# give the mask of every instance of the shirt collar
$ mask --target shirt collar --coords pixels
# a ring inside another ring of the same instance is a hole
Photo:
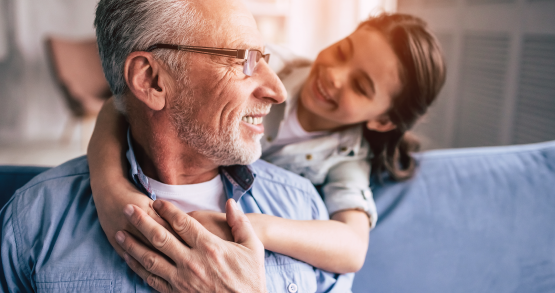
[[[256,175],[253,169],[250,165],[234,165],[220,167],[220,174],[222,177],[225,192],[228,198],[233,198],[237,203],[241,198],[242,196],[248,192],[252,193],[251,191]],[[156,194],[152,189],[148,177],[143,172],[137,161],[132,144],[131,133],[129,128],[127,135],[128,150],[126,154],[127,159],[130,165],[129,175],[137,188],[148,196],[153,200],[156,200]]]

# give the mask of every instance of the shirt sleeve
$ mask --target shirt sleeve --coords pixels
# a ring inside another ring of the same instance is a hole
[[[35,291],[29,276],[25,272],[20,261],[23,261],[19,255],[20,252],[17,241],[17,233],[16,220],[14,214],[14,205],[17,201],[15,195],[5,206],[0,213],[0,219],[2,219],[2,234],[1,251],[0,255],[1,259],[0,284],[0,292],[31,292]]]
[[[378,215],[377,214],[376,207],[370,187],[370,163],[366,158],[354,161],[344,161],[333,166],[329,171],[323,189],[324,201],[330,215],[340,211],[353,209],[365,211],[369,216],[371,228],[375,227]]]

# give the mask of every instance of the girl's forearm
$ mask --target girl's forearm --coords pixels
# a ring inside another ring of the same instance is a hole
[[[98,191],[103,190],[105,186],[112,189],[115,187],[107,181],[111,178],[121,178],[125,176],[127,163],[126,163],[124,151],[125,150],[127,123],[124,118],[115,108],[113,102],[113,98],[106,101],[99,114],[88,148],[87,153],[91,177],[91,183],[93,190]]]
[[[327,271],[338,273],[356,272],[361,268],[364,262],[368,245],[369,232],[368,217],[364,212],[351,210],[335,213],[330,221],[312,220],[305,221],[285,219],[273,216],[261,214],[247,214],[257,234],[267,250],[290,256]]]

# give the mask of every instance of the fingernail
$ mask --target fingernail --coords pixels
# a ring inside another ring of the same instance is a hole
[[[131,216],[133,214],[134,210],[134,209],[132,205],[126,205],[124,209],[124,213],[128,216]]]
[[[125,235],[122,231],[118,231],[115,236],[117,242],[121,244],[125,241]]]
[[[155,202],[154,200],[153,206],[156,210],[157,209],[161,208],[162,202],[158,200],[156,200]]]

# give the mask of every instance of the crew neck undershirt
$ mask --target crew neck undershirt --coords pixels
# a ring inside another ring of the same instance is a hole
[[[197,184],[179,185],[171,185],[165,184],[151,178],[148,178],[151,188],[156,195],[156,198],[166,200],[176,205],[178,208],[187,213],[192,211],[201,210],[205,210],[219,212],[224,212],[225,210],[226,197],[221,177],[219,174],[209,181]]]

